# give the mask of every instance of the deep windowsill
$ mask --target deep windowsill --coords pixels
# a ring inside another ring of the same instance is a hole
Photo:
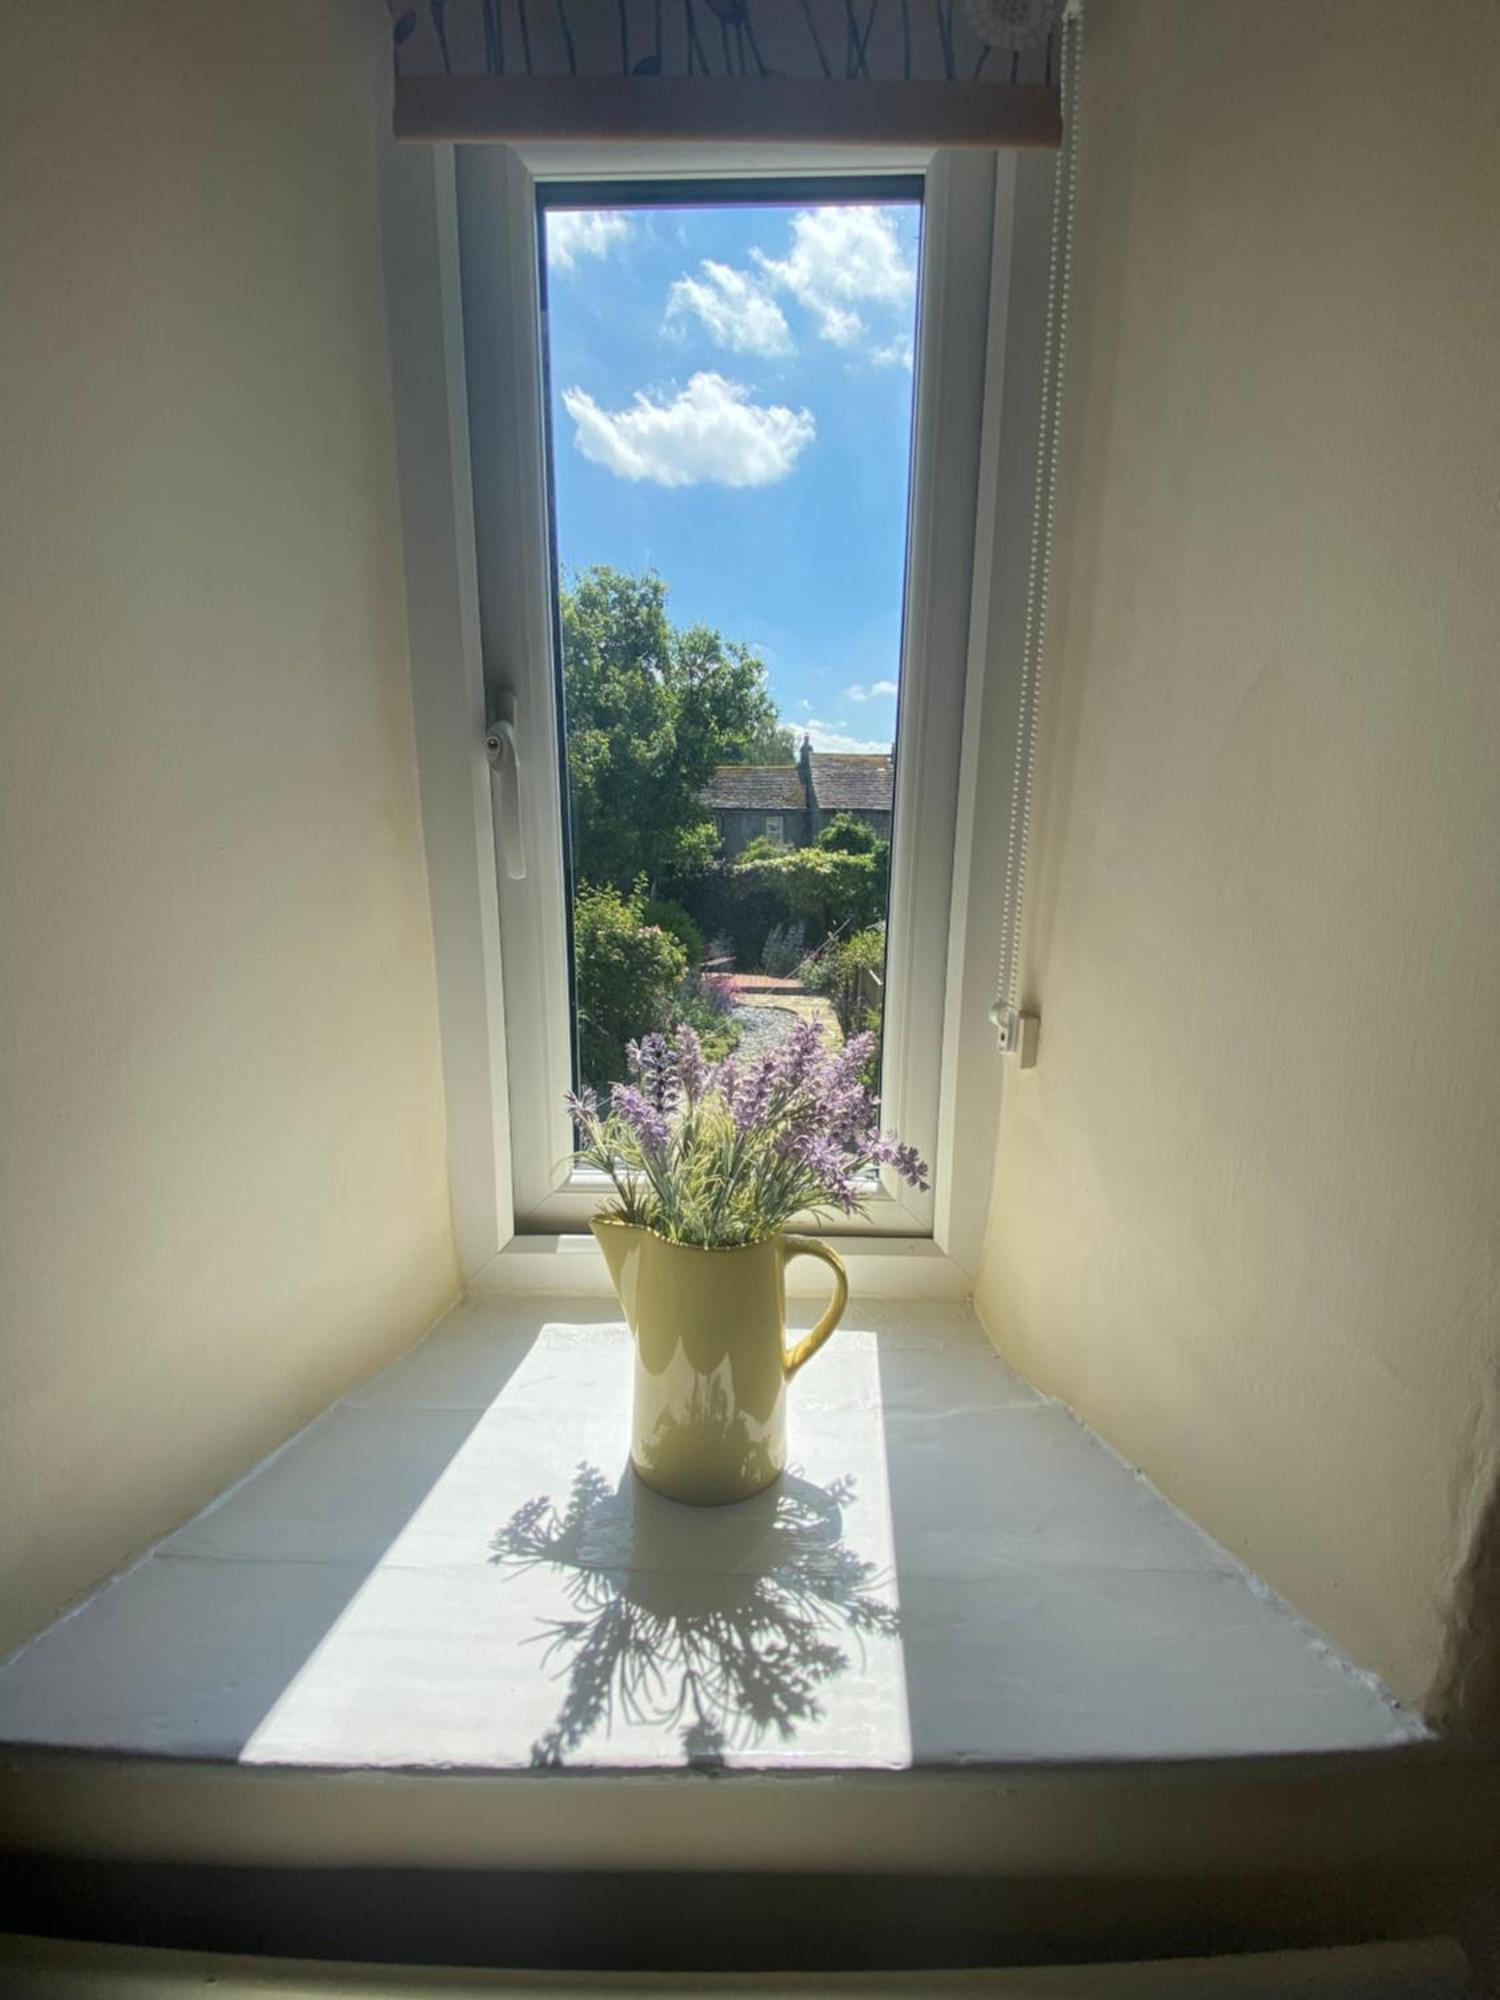
[[[866,1303],[797,1381],[792,1401],[793,1472],[777,1491],[732,1509],[682,1509],[638,1487],[626,1463],[631,1347],[609,1304],[514,1298],[462,1306],[415,1352],[343,1401],[275,1458],[0,1671],[0,1743],[261,1766],[520,1773],[548,1765],[638,1773],[714,1769],[895,1772],[1081,1760],[1170,1759],[1372,1748],[1420,1739],[1422,1730],[1057,1405],[1040,1397],[997,1359],[963,1306]]]

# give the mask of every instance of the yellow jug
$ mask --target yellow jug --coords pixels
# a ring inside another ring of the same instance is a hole
[[[838,1254],[816,1238],[781,1234],[749,1246],[710,1248],[672,1243],[648,1228],[600,1217],[592,1224],[633,1336],[636,1350],[632,1452],[634,1469],[648,1485],[669,1498],[697,1505],[715,1505],[747,1498],[774,1482],[786,1464],[785,1388],[788,1381],[831,1335],[848,1303],[847,1275]],[[833,1268],[834,1300],[812,1330],[789,1351],[785,1342],[785,1265],[794,1255],[816,1256]]]

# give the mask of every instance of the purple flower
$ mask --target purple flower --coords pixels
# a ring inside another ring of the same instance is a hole
[[[832,1051],[811,1021],[799,1021],[781,1044],[749,1061],[733,1057],[710,1066],[697,1033],[684,1025],[671,1037],[651,1033],[628,1047],[631,1081],[613,1086],[610,1121],[600,1128],[592,1092],[569,1096],[569,1111],[592,1132],[592,1147],[582,1157],[633,1161],[645,1174],[625,1185],[615,1173],[617,1213],[656,1228],[672,1242],[757,1242],[785,1226],[799,1207],[860,1211],[872,1191],[870,1167],[888,1168],[918,1190],[928,1187],[928,1168],[916,1149],[879,1128],[879,1101],[862,1082],[877,1044],[867,1033]],[[724,1118],[733,1123],[733,1143],[725,1146]],[[705,1120],[697,1112],[706,1099],[715,1107]]]
[[[627,1060],[631,1073],[645,1097],[658,1112],[667,1113],[673,1108],[677,1092],[677,1081],[672,1048],[664,1035],[652,1032],[640,1041],[627,1044]]]
[[[796,1160],[816,1183],[813,1204],[832,1203],[845,1212],[852,1212],[858,1206],[860,1197],[852,1170],[852,1160],[847,1151],[826,1135],[803,1133],[783,1136],[777,1148]]]
[[[859,1149],[865,1134],[877,1123],[877,1107],[855,1074],[837,1071],[831,1076],[822,1098],[823,1120],[828,1130],[847,1146]]]
[[[864,1068],[876,1051],[877,1039],[873,1032],[863,1031],[850,1038],[833,1061],[840,1077],[863,1088],[861,1080]]]
[[[673,1053],[677,1081],[687,1105],[692,1106],[699,1102],[712,1073],[704,1057],[700,1040],[695,1030],[689,1025],[683,1025],[678,1030],[674,1040]]]
[[[707,973],[700,976],[698,989],[700,997],[714,1013],[726,1017],[732,1013],[737,1001],[737,985],[732,975]]]
[[[929,1185],[927,1164],[921,1160],[916,1146],[899,1144],[895,1134],[881,1135],[877,1133],[871,1135],[868,1150],[873,1164],[891,1166],[900,1177],[919,1190],[925,1191]]]
[[[754,1129],[763,1123],[769,1110],[776,1077],[777,1053],[773,1051],[756,1059],[743,1075],[736,1079],[729,1102],[732,1115],[737,1128],[743,1133]]]
[[[576,1123],[589,1123],[597,1117],[598,1109],[597,1092],[591,1087],[586,1086],[579,1092],[568,1091],[565,1095],[565,1106]]]
[[[671,1138],[667,1117],[641,1091],[629,1084],[616,1084],[612,1092],[612,1110],[634,1133],[643,1148],[648,1151],[665,1151]]]
[[[778,1052],[780,1059],[780,1081],[794,1090],[814,1075],[825,1055],[821,1032],[811,1019],[800,1020]]]

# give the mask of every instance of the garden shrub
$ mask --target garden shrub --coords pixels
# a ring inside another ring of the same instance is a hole
[[[776,841],[763,834],[755,836],[748,841],[737,857],[741,863],[748,861],[774,860],[791,850],[785,841]]]
[[[863,974],[883,972],[885,953],[885,925],[876,924],[829,943],[815,956],[803,963],[802,978],[811,991],[824,995],[832,1005],[841,1030],[846,1038],[869,1027],[879,1033],[878,1010],[869,1008],[861,996],[867,983]]]
[[[808,942],[817,942],[833,931],[862,929],[885,918],[889,861],[889,844],[872,836],[875,845],[857,852],[835,847],[779,848],[767,842],[753,843],[737,862],[722,861],[695,874],[675,873],[664,890],[673,902],[685,908],[702,933],[730,946],[739,969],[763,966],[769,932],[801,921]],[[856,841],[870,830],[850,821]]]
[[[844,928],[865,928],[883,918],[885,903],[885,872],[876,853],[857,853],[815,847],[795,849],[773,857],[741,863],[735,872],[749,884],[782,892],[789,915],[811,921],[821,935]]]
[[[679,902],[663,897],[652,897],[646,901],[643,912],[646,923],[655,925],[676,939],[683,949],[689,968],[696,968],[703,960],[705,953],[703,932],[692,916]]]
[[[661,927],[646,921],[644,891],[639,883],[628,895],[612,887],[578,886],[574,899],[575,975],[580,1067],[584,1081],[599,1087],[625,1077],[625,1042],[672,1025],[675,1001],[689,968],[684,947]]]
[[[888,844],[869,824],[846,812],[840,812],[818,832],[814,845],[823,850],[873,855]]]

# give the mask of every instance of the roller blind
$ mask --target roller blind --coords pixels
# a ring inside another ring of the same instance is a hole
[[[396,135],[418,140],[738,140],[953,146],[1056,146],[1061,136],[1059,72],[1062,0],[419,0],[393,20]]]

